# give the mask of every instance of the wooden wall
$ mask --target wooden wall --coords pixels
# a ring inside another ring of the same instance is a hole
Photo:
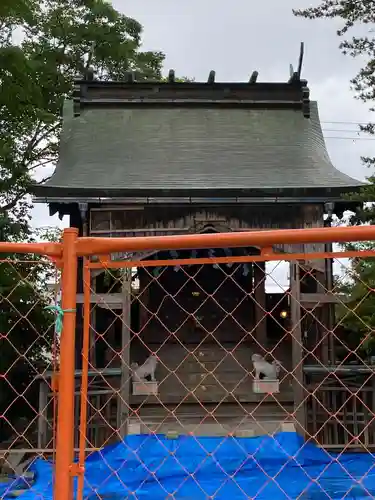
[[[211,227],[218,231],[242,231],[258,229],[279,229],[323,227],[324,204],[276,204],[253,205],[249,204],[228,204],[207,206],[191,205],[171,206],[152,205],[127,207],[119,205],[95,206],[90,207],[90,217],[89,230],[91,235],[119,237],[123,236],[162,235],[196,233],[204,231],[206,227]],[[291,252],[317,252],[324,251],[324,245],[320,244],[281,245],[276,248],[280,251]],[[324,272],[324,262],[313,260],[307,263],[312,267]]]
[[[163,234],[190,232],[198,232],[208,225],[215,225],[218,229],[245,230],[257,228],[279,228],[304,227],[305,223],[312,223],[321,217],[322,207],[314,205],[307,209],[302,205],[290,204],[248,205],[198,206],[194,205],[184,206],[143,206],[128,208],[122,206],[92,207],[90,211],[90,234],[109,234],[121,236],[127,234],[139,235],[152,233]]]

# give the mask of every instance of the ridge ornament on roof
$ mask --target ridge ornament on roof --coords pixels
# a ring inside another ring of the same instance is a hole
[[[164,82],[144,81],[134,73],[129,73],[123,82],[96,81],[92,71],[87,72],[85,79],[76,82],[73,100],[65,101],[59,158],[55,172],[47,182],[33,186],[33,194],[48,202],[76,200],[136,200],[140,203],[162,203],[180,202],[189,203],[309,203],[342,202],[342,194],[360,189],[363,183],[350,177],[334,167],[327,151],[320,122],[317,102],[311,101],[307,81],[301,78],[304,48],[302,43],[296,71],[291,66],[288,82],[259,82],[258,72],[254,71],[246,82],[217,82],[215,71],[210,71],[206,82],[178,82],[173,69]]]
[[[253,109],[271,108],[292,109],[300,109],[306,118],[310,118],[310,93],[307,85],[307,81],[301,78],[303,55],[303,44],[302,42],[298,68],[295,73],[292,67],[288,82],[258,82],[258,71],[253,71],[248,82],[217,82],[215,71],[210,70],[207,82],[176,82],[175,71],[170,69],[167,80],[162,82],[137,79],[137,74],[131,71],[127,73],[124,81],[118,82],[99,81],[94,79],[93,71],[88,67],[84,80],[76,80],[73,98],[74,106],[73,111],[75,117],[80,116],[83,109],[93,107],[120,106],[155,107],[161,106],[208,107],[237,107]]]

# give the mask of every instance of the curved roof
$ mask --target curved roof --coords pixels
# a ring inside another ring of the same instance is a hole
[[[325,144],[320,123],[317,102],[310,102],[311,112],[310,118],[305,118],[300,110],[292,109],[193,107],[166,106],[162,107],[86,107],[79,116],[64,116],[59,163],[51,179],[43,185],[36,187],[35,191],[38,196],[72,196],[76,195],[105,196],[125,196],[129,193],[152,193],[160,190],[165,193],[190,192],[248,192],[251,196],[259,192],[276,193],[310,191],[318,192],[347,191],[364,184],[336,169],[331,162]]]

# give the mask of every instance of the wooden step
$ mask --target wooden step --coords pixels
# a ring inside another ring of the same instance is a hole
[[[238,436],[248,436],[267,435],[283,431],[295,432],[291,416],[293,409],[291,405],[283,409],[278,404],[262,405],[250,405],[242,406],[231,404],[223,404],[218,407],[212,405],[203,407],[198,404],[186,405],[182,404],[177,408],[173,406],[165,407],[157,405],[139,408],[138,416],[130,419],[129,434],[146,434],[152,432],[164,434],[173,433],[180,435],[192,434],[202,436],[225,436],[232,433]]]
[[[129,425],[129,434],[146,434],[153,433],[178,436],[183,435],[208,436],[225,436],[232,435],[240,437],[250,437],[264,435],[272,435],[278,432],[295,432],[294,422],[274,419],[272,420],[264,420],[260,419],[255,421],[251,418],[243,419],[226,419],[219,422],[214,419],[210,420],[206,419],[202,422],[197,419],[182,418],[177,420],[169,419],[158,421],[146,418],[141,421],[136,419],[131,419]]]
[[[235,404],[229,404],[223,403],[219,405],[213,404],[204,404],[206,405],[196,404],[162,405],[157,404],[151,405],[144,405],[137,410],[137,414],[142,418],[151,418],[162,419],[166,418],[172,414],[180,418],[184,417],[189,418],[197,418],[201,419],[206,416],[212,413],[217,419],[224,418],[242,418],[250,414],[257,418],[266,419],[270,420],[275,419],[284,419],[293,412],[293,404],[291,403],[282,407],[274,402],[269,404],[265,403],[260,405],[248,404],[241,405]]]

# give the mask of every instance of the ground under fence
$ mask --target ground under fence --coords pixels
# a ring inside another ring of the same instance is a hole
[[[334,498],[375,496],[375,482],[371,474],[375,437],[374,415],[375,407],[375,352],[373,311],[375,274],[373,242],[375,226],[330,228],[139,238],[78,238],[76,230],[66,229],[61,243],[25,244],[0,243],[1,380],[2,388],[0,431],[4,491],[17,492],[27,498],[103,498],[167,498],[228,498]]]

